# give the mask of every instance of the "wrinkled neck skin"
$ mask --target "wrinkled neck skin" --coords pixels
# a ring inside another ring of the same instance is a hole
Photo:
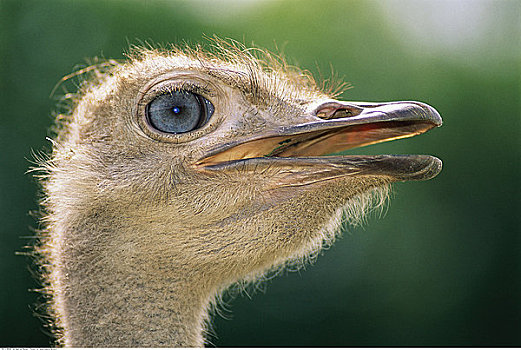
[[[196,294],[191,291],[185,290],[182,282],[170,281],[171,289],[164,290],[164,281],[154,280],[145,281],[135,276],[127,276],[123,279],[117,278],[101,281],[92,290],[73,293],[65,297],[64,304],[66,312],[65,321],[68,327],[64,340],[65,346],[78,347],[200,347],[204,345],[203,333],[207,316],[206,308],[210,301],[210,294],[204,295],[198,290]],[[112,309],[116,312],[106,312]]]

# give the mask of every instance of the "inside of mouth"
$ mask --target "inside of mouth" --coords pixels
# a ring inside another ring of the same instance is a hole
[[[199,162],[200,165],[213,165],[223,162],[252,158],[265,157],[307,157],[320,156],[378,143],[409,137],[424,133],[433,127],[433,123],[413,121],[388,121],[356,125],[292,135],[278,136],[257,139],[243,143],[206,158]]]

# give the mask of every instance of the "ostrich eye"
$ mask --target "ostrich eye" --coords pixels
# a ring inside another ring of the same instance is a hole
[[[172,134],[183,133],[191,131],[201,127],[206,123],[214,112],[214,108],[210,101],[199,95],[186,91],[173,91],[158,96],[147,105],[146,110],[146,115],[151,126],[159,131]]]

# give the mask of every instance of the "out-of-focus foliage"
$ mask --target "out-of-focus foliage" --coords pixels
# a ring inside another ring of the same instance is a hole
[[[50,147],[45,139],[62,89],[49,99],[50,92],[60,78],[84,66],[84,57],[122,58],[127,46],[146,39],[158,43],[200,42],[215,34],[283,52],[291,61],[319,76],[329,77],[331,67],[355,86],[341,96],[348,100],[420,100],[437,107],[444,119],[444,126],[421,137],[368,147],[359,153],[421,153],[438,155],[444,162],[444,171],[430,182],[398,184],[388,210],[379,220],[371,218],[363,228],[349,228],[340,240],[310,268],[265,282],[266,292],[230,299],[223,317],[216,315],[211,340],[216,346],[281,345],[318,346],[443,345],[521,345],[520,233],[520,62],[521,52],[520,6],[517,1],[470,2],[352,1],[112,1],[0,0],[0,143],[1,147],[0,306],[0,346],[47,346],[50,340],[38,319],[37,294],[28,289],[38,287],[27,267],[29,260],[14,253],[28,243],[37,224],[27,212],[36,209],[36,182],[23,173],[30,167],[31,151]],[[74,82],[63,85],[70,90]],[[477,7],[480,11],[465,11]]]

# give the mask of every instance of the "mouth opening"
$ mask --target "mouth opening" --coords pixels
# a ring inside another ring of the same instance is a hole
[[[437,126],[434,122],[424,120],[420,121],[414,120],[410,121],[384,121],[343,126],[339,126],[325,130],[321,129],[309,132],[296,132],[280,136],[269,136],[248,141],[235,145],[231,145],[223,150],[219,150],[211,155],[200,160],[195,165],[201,167],[207,167],[216,165],[220,163],[238,161],[256,158],[300,158],[321,156],[373,144],[419,135]]]

